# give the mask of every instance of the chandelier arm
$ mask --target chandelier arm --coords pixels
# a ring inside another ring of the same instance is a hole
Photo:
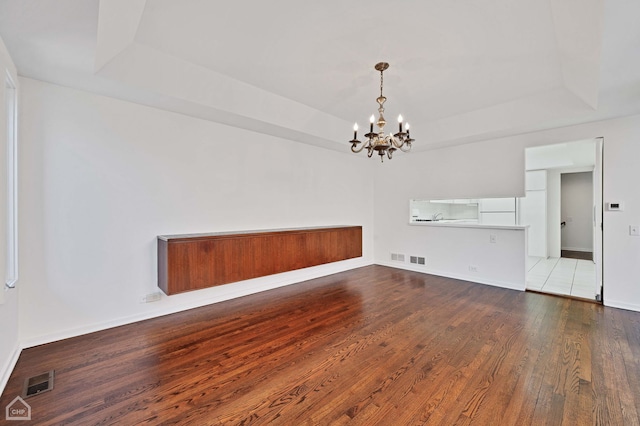
[[[403,152],[409,152],[411,150],[411,146],[410,143],[403,143],[403,145],[398,148]]]
[[[405,141],[403,139],[395,137],[394,137],[392,138],[391,139],[393,144],[396,148],[401,149],[405,145]]]
[[[357,144],[352,144],[351,149],[352,152],[355,153],[360,153],[367,145],[368,144],[364,144],[358,149],[356,149]]]

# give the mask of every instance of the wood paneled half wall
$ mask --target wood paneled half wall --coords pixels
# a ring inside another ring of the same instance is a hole
[[[362,256],[362,226],[335,226],[291,229],[158,236],[158,284],[165,294],[170,295],[319,265]]]

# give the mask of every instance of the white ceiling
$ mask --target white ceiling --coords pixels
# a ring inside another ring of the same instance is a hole
[[[0,33],[21,75],[137,102],[285,138],[347,152],[354,120],[364,126],[377,107],[375,100],[379,93],[379,73],[372,68],[380,60],[392,64],[385,74],[386,117],[389,121],[400,112],[411,124],[415,151],[631,114],[640,112],[640,27],[635,21],[640,14],[640,2],[628,0],[409,0],[390,3],[382,0],[325,0],[318,2],[287,0],[225,2],[205,0],[0,0]]]

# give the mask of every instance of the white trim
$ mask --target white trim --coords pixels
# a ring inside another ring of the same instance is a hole
[[[376,264],[389,267],[438,276],[460,280],[486,285],[488,285],[512,290],[525,291],[525,287],[524,276],[521,284],[510,282],[484,279],[473,276],[461,274],[451,274],[453,273],[429,269],[422,266],[415,266],[400,262],[383,262],[378,261],[374,263]]]
[[[606,293],[605,295],[605,299],[603,302],[604,306],[609,307],[616,308],[633,311],[640,312],[640,305],[634,304],[630,304],[626,302],[614,301],[611,300],[606,298]]]
[[[0,377],[0,395],[2,395],[8,382],[11,375],[18,361],[20,355],[23,348],[17,341],[13,351],[12,356],[8,360],[1,371],[2,375]]]
[[[7,237],[7,258],[5,284],[6,288],[14,288],[18,280],[19,273],[18,254],[18,120],[18,105],[17,86],[8,71],[6,71],[5,82],[5,102],[7,117],[6,127],[7,129],[6,139],[7,169],[7,197],[6,201],[7,215],[7,227],[6,231]]]
[[[341,262],[337,264],[331,264],[330,268],[315,267],[308,270],[302,270],[285,273],[282,277],[278,277],[273,281],[256,285],[250,285],[252,280],[245,281],[243,286],[232,292],[223,295],[195,300],[182,304],[150,312],[128,316],[89,325],[64,330],[21,340],[22,348],[27,348],[95,332],[171,314],[217,303],[277,288],[331,275],[342,272],[366,266],[372,265],[373,261],[366,261],[362,257]]]

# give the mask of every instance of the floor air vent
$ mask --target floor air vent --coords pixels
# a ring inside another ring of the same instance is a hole
[[[41,393],[49,391],[53,389],[54,381],[54,370],[26,379],[25,381],[23,393],[23,398],[31,397]]]

